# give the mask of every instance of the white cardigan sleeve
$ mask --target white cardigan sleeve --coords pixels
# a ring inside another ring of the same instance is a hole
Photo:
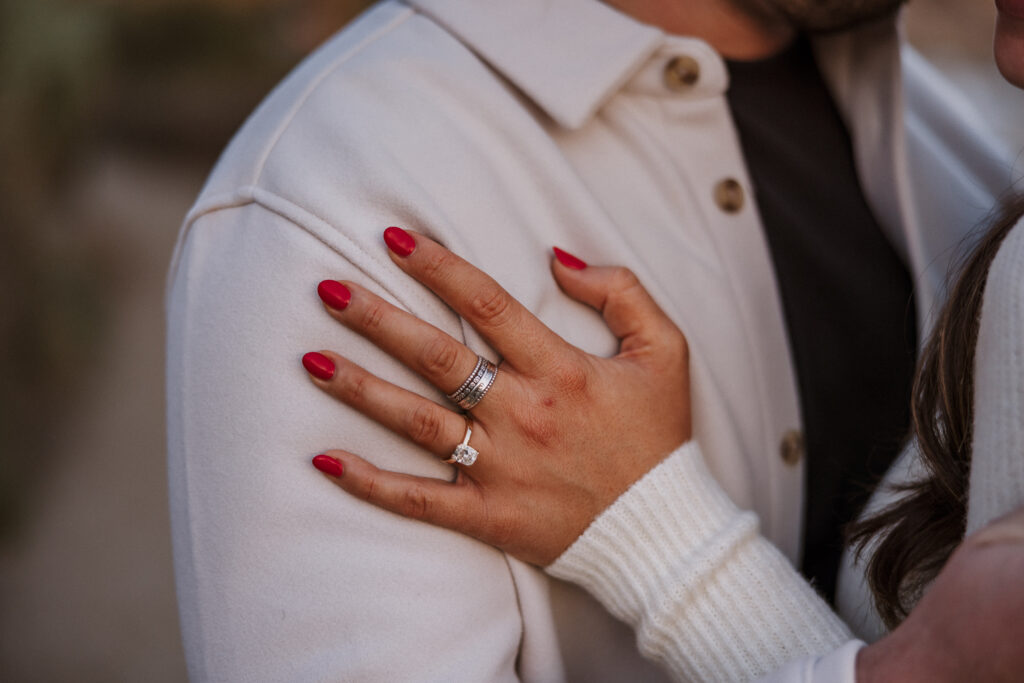
[[[1024,503],[1024,278],[1024,219],[1006,237],[991,266],[985,290],[975,356],[975,417],[968,505],[967,533],[973,532]]]
[[[848,629],[773,545],[759,535],[756,514],[739,510],[718,485],[705,466],[699,447],[691,440],[646,475],[591,524],[587,531],[546,570],[556,577],[575,582],[597,597],[610,612],[635,628],[641,652],[664,666],[679,680],[708,681],[746,681],[774,672],[771,681],[853,681],[853,661],[861,643],[853,639]]]

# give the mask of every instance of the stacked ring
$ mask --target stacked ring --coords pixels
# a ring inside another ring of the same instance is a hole
[[[447,395],[449,399],[464,410],[470,410],[479,404],[493,384],[498,372],[498,367],[482,356],[478,356],[477,364],[469,376],[458,389]]]

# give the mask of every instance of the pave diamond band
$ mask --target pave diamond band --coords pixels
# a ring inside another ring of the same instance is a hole
[[[479,404],[493,384],[498,372],[498,367],[482,356],[478,356],[477,363],[469,376],[458,389],[448,395],[449,399],[464,410],[470,410]]]
[[[488,361],[483,356],[478,356],[476,365],[473,370],[463,383],[454,391],[447,396],[450,400],[457,403],[467,395],[469,387],[479,378],[485,366]]]
[[[467,467],[472,465],[476,462],[479,452],[468,444],[471,437],[473,424],[469,418],[466,418],[467,428],[462,442],[455,447],[450,458],[444,462],[460,464]]]

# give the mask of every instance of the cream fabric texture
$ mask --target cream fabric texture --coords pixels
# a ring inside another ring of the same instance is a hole
[[[756,515],[733,505],[708,472],[696,442],[690,441],[645,476],[604,513],[585,532],[547,571],[554,576],[577,583],[599,598],[611,613],[636,628],[640,650],[672,672],[677,680],[748,681],[776,670],[790,661],[827,652],[852,639],[848,629],[773,545],[759,535]]]
[[[641,652],[664,665],[678,680],[744,681],[764,676],[771,681],[855,682],[855,655],[862,644],[773,546],[758,535],[756,516],[735,507],[708,473],[698,445],[691,440],[645,476],[591,524],[587,531],[546,570],[552,575],[582,585],[614,614],[636,628]],[[974,449],[970,477],[968,534],[1024,503],[1024,412],[1020,411],[1024,382],[1024,220],[1009,233],[991,267],[985,291],[976,358]],[[861,568],[858,574],[843,572],[839,594],[840,613],[852,609],[853,620],[874,637],[883,635]],[[894,486],[927,475],[919,460],[919,451],[910,446],[895,464],[867,508],[875,511],[897,500]]]
[[[380,3],[309,57],[257,109],[224,153],[184,224],[169,277],[167,378],[169,474],[176,576],[189,671],[194,680],[334,680],[457,681],[664,680],[665,674],[637,652],[633,632],[582,591],[463,536],[396,517],[343,495],[309,465],[311,455],[341,446],[387,468],[443,479],[452,468],[333,401],[312,386],[299,361],[305,351],[332,348],[391,381],[444,403],[444,395],[326,316],[314,290],[322,278],[352,279],[496,360],[483,341],[432,294],[399,272],[387,258],[380,234],[390,224],[426,232],[487,271],[561,336],[592,353],[610,355],[617,346],[597,314],[562,295],[548,273],[551,245],[566,247],[589,262],[630,266],[691,341],[695,434],[709,457],[708,468],[734,503],[759,515],[762,533],[792,561],[800,555],[803,468],[786,465],[776,454],[781,436],[801,423],[777,287],[725,96],[728,75],[719,56],[702,40],[661,34],[592,0],[433,0]],[[860,177],[873,208],[918,281],[922,324],[940,294],[948,250],[1005,185],[1009,171],[964,105],[916,55],[900,46],[895,25],[882,23],[815,43],[820,65],[851,128]],[[668,60],[683,54],[698,61],[701,78],[688,92],[667,91],[660,76]],[[726,215],[714,204],[714,186],[724,178],[736,178],[748,198],[741,212]]]
[[[975,419],[968,504],[967,532],[971,533],[1024,503],[1024,276],[1024,219],[1008,234],[993,262],[986,284],[975,359]]]

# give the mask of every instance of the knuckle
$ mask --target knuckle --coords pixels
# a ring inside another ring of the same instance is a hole
[[[379,330],[382,326],[385,316],[385,307],[380,301],[374,301],[369,303],[363,311],[359,321],[362,328],[368,331],[372,331]]]
[[[689,348],[688,341],[684,334],[676,326],[671,325],[669,330],[663,335],[667,349],[673,356],[682,360],[683,362],[687,362],[689,358]]]
[[[550,374],[551,381],[556,391],[561,395],[572,398],[577,397],[586,393],[589,385],[589,377],[585,368],[580,365],[568,363],[561,363],[554,366]]]
[[[357,375],[349,377],[347,381],[343,384],[341,397],[346,404],[355,405],[360,403],[364,400],[368,386],[369,378],[366,374],[357,374]]]
[[[439,409],[431,404],[421,404],[411,413],[408,429],[409,437],[421,445],[435,444],[440,438],[442,429],[442,422]]]
[[[511,297],[503,290],[498,287],[490,287],[484,289],[473,296],[470,302],[470,310],[475,319],[484,323],[497,326],[507,319],[513,309]]]
[[[404,516],[418,520],[425,520],[429,514],[430,506],[429,497],[424,489],[418,485],[414,485],[404,489],[400,496],[400,500],[398,506],[398,511]]]
[[[548,447],[557,441],[559,432],[555,422],[549,419],[544,418],[540,418],[532,421],[527,427],[527,435],[533,442],[543,447]]]
[[[454,372],[458,359],[458,348],[448,339],[441,336],[436,336],[422,347],[420,362],[423,370],[428,374],[436,377],[441,376],[446,376]]]
[[[376,495],[378,491],[377,479],[377,475],[370,475],[365,480],[364,484],[358,491],[358,496],[363,500],[370,503],[375,504],[377,503]]]
[[[612,291],[628,291],[641,286],[640,282],[636,275],[630,269],[623,267],[616,267],[611,274],[610,279],[610,283]]]
[[[444,274],[448,271],[452,261],[452,255],[447,251],[442,249],[440,250],[434,250],[420,261],[420,272],[424,278],[431,280],[435,280]]]
[[[645,291],[637,276],[630,270],[624,267],[616,267],[609,277],[607,284],[605,307],[627,307],[632,305],[636,297]]]
[[[526,410],[516,417],[519,427],[524,438],[530,442],[542,448],[550,448],[558,439],[559,434],[558,421],[553,418],[554,410]],[[546,400],[541,403],[546,406],[556,406],[556,400]]]

